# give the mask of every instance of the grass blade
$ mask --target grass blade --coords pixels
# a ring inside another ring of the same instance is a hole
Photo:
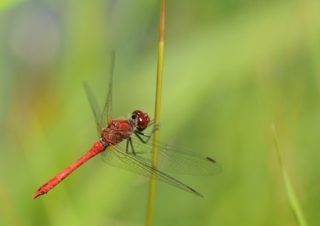
[[[303,212],[296,196],[292,185],[290,180],[286,169],[282,161],[282,160],[279,148],[277,136],[276,129],[275,125],[273,123],[272,127],[274,139],[275,146],[277,153],[280,166],[281,169],[284,182],[287,195],[289,200],[290,206],[296,218],[297,222],[299,226],[307,226],[307,223],[304,216]]]

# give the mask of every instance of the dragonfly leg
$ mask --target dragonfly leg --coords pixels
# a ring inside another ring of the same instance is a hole
[[[145,135],[141,132],[140,133],[136,132],[135,134],[141,142],[146,144],[147,142],[148,144],[149,139],[150,141],[151,136]],[[146,137],[145,141],[141,136],[142,136]]]
[[[130,138],[128,139],[131,147],[132,154],[135,155],[136,155],[136,153],[134,149],[133,142],[132,144],[132,139]]]
[[[129,154],[129,139],[127,139],[126,142],[126,153]]]
[[[134,155],[136,155],[136,153],[134,149],[133,142],[132,144],[132,139],[130,138],[128,138],[126,142],[126,153],[129,154],[130,153],[129,150],[129,145],[130,143],[131,153]]]
[[[158,125],[155,125],[150,133],[149,135],[148,133],[148,135],[144,133],[141,131],[135,131],[135,135],[139,138],[140,141],[144,143],[148,143],[148,142],[152,136],[154,132],[158,129]]]

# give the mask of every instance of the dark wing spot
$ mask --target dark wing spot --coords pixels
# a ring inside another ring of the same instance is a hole
[[[206,157],[206,159],[212,163],[216,163],[216,161],[210,157]]]

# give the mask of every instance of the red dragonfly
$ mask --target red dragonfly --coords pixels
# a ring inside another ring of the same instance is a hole
[[[57,185],[81,165],[93,157],[101,153],[105,152],[105,160],[111,165],[121,167],[145,176],[149,176],[154,173],[156,179],[167,183],[183,190],[194,194],[198,196],[203,197],[199,192],[177,179],[169,175],[160,169],[166,169],[166,172],[185,174],[211,174],[215,172],[218,167],[216,162],[213,158],[189,152],[182,152],[171,146],[159,143],[157,144],[159,152],[158,161],[158,165],[155,169],[150,162],[151,146],[148,142],[157,128],[150,120],[149,115],[140,110],[136,110],[132,112],[128,119],[119,119],[117,120],[109,119],[111,111],[112,89],[113,63],[112,63],[108,93],[106,102],[103,109],[100,113],[97,103],[90,88],[85,84],[85,88],[96,122],[100,137],[88,151],[75,162],[41,186],[32,196],[33,199],[47,193]],[[151,128],[151,133],[146,134],[147,128]],[[103,122],[107,122],[104,127]],[[112,58],[114,63],[114,56]]]

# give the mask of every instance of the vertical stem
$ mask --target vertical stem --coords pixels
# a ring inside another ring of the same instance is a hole
[[[165,22],[165,0],[160,0],[161,4],[160,15],[159,32],[158,53],[157,72],[156,87],[155,110],[155,115],[154,117],[155,125],[159,125],[160,113],[161,96],[162,84],[163,70],[164,48],[164,44]],[[146,226],[152,226],[153,222],[154,203],[155,185],[155,174],[150,175],[149,187],[148,204],[147,211]],[[155,130],[153,138],[152,154],[152,158],[151,163],[153,167],[157,167],[157,152],[158,152],[156,144],[158,142],[159,132],[158,130]]]
[[[279,148],[277,135],[276,128],[274,124],[272,124],[272,128],[273,132],[275,146],[278,157],[279,162],[285,186],[291,208],[296,218],[297,222],[299,226],[307,226],[307,223],[305,218],[301,207],[299,202],[297,198],[292,183],[291,185],[291,180],[290,180],[286,169],[282,160],[280,150]]]

